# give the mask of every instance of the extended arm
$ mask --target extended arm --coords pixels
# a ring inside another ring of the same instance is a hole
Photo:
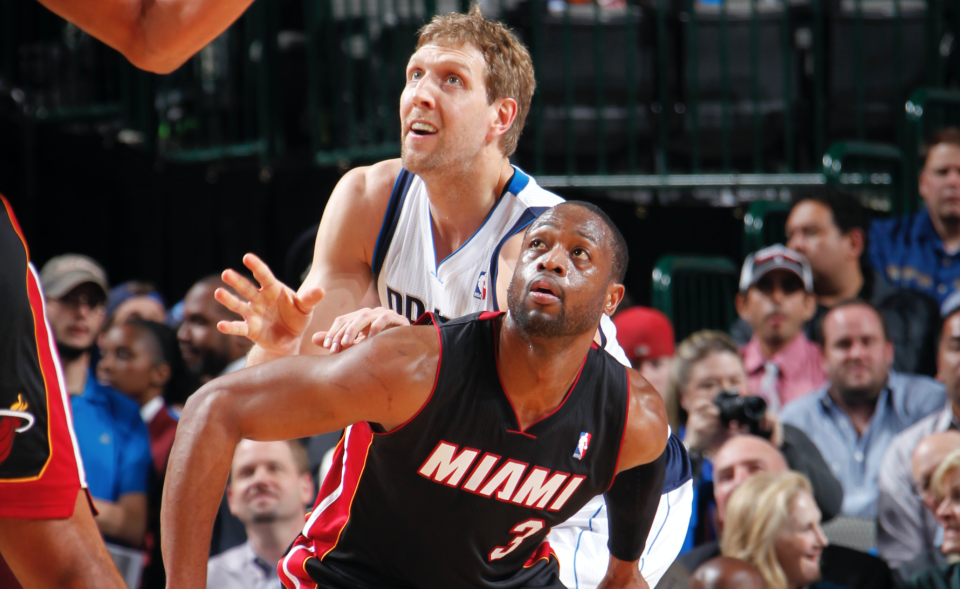
[[[243,438],[263,441],[292,439],[340,429],[360,421],[373,421],[390,430],[410,418],[426,401],[432,388],[438,366],[439,343],[434,326],[397,329],[343,354],[323,357],[301,356],[286,358],[212,380],[189,399],[182,414],[168,467],[161,515],[163,556],[170,588],[203,588],[212,525],[227,477],[236,444]]]
[[[162,74],[171,72],[218,36],[248,8],[253,0],[86,0],[79,2],[75,0],[39,0],[44,6],[121,53],[134,65],[142,69]]]
[[[314,333],[328,329],[337,317],[357,310],[375,294],[371,266],[378,235],[394,182],[400,170],[399,160],[391,160],[365,168],[356,168],[344,176],[334,190],[326,207],[318,230],[312,267],[299,291],[295,292],[275,279],[264,264],[248,253],[243,262],[254,272],[259,288],[232,270],[225,271],[223,278],[247,300],[240,301],[222,289],[217,291],[217,300],[243,317],[243,321],[223,322],[217,325],[221,332],[247,337],[256,344],[248,355],[247,366],[254,366],[281,357],[298,354],[320,354],[325,352],[311,342]]]

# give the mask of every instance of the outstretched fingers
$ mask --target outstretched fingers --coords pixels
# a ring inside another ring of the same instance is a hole
[[[232,269],[227,269],[220,275],[224,282],[235,290],[243,297],[248,300],[252,300],[259,294],[259,289],[247,278]]]
[[[259,257],[251,253],[246,253],[243,258],[243,263],[252,272],[254,277],[260,285],[262,289],[266,290],[272,288],[278,281],[269,268]]]
[[[302,313],[307,314],[311,313],[313,309],[322,299],[324,295],[324,291],[322,287],[314,286],[303,290],[295,295],[295,303],[297,307]]]
[[[225,307],[229,310],[235,313],[245,317],[247,316],[247,302],[242,300],[234,294],[223,288],[217,288],[214,293],[214,298]]]
[[[249,325],[244,321],[221,321],[217,323],[217,328],[222,334],[247,337],[249,333]]]

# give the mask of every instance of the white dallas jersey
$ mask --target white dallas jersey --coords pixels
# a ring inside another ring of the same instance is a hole
[[[506,301],[498,301],[496,289],[499,255],[504,244],[512,237],[525,230],[532,221],[549,208],[563,202],[562,198],[540,187],[535,180],[514,166],[515,173],[500,198],[479,229],[458,249],[437,264],[433,240],[432,223],[428,197],[423,179],[403,169],[396,181],[378,238],[373,259],[373,268],[381,304],[414,322],[424,312],[431,311],[442,317],[453,318],[484,311],[498,311],[506,306]],[[617,342],[614,324],[605,314],[601,321],[601,339],[605,350],[629,367],[629,363]]]

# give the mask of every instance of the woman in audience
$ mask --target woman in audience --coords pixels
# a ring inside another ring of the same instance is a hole
[[[721,543],[723,555],[746,561],[758,569],[768,589],[791,589],[837,587],[831,584],[817,583],[821,577],[820,560],[828,541],[820,526],[821,514],[813,498],[810,483],[803,475],[790,471],[776,473],[760,473],[747,480],[732,494],[727,506],[725,523]]]
[[[163,297],[152,284],[136,281],[129,281],[112,288],[109,294],[106,309],[107,319],[106,324],[107,328],[111,327],[116,324],[122,324],[135,317],[149,321],[164,323],[166,319],[166,311]]]
[[[927,569],[923,570],[918,566],[920,559],[909,564],[901,572],[903,579],[907,581],[906,587],[920,589],[948,588],[955,589],[960,586],[960,508],[960,450],[956,450],[946,456],[931,476],[931,487],[937,504],[936,517],[943,531],[940,549],[926,558]]]
[[[711,508],[705,498],[713,493],[700,493],[698,488],[712,480],[711,455],[731,436],[749,430],[748,424],[732,422],[726,427],[721,421],[721,409],[716,400],[720,392],[734,393],[742,399],[751,395],[746,372],[734,342],[723,332],[704,330],[691,335],[679,344],[673,361],[671,383],[675,398],[679,401],[681,421],[685,424],[680,433],[689,451],[694,474],[695,508],[685,549],[713,539]],[[778,422],[775,416],[765,413],[756,423],[753,433],[769,439],[783,454],[790,469],[806,475],[812,483],[816,500],[827,521],[839,513],[843,498],[842,488],[815,446],[801,430]],[[737,400],[728,398],[728,404]]]

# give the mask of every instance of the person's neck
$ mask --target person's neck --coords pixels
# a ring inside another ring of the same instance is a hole
[[[819,304],[829,308],[846,299],[857,298],[864,285],[864,277],[858,261],[855,261],[829,280],[819,280],[820,284],[815,284],[815,290]]]
[[[779,338],[774,340],[768,340],[758,337],[757,340],[759,348],[764,359],[769,360],[793,342],[800,334],[799,332],[790,339]]]
[[[455,251],[478,230],[497,202],[513,172],[509,160],[497,152],[497,157],[481,157],[468,169],[447,169],[422,175],[430,204],[434,246],[437,264]]]
[[[129,395],[141,408],[154,399],[162,395],[162,388],[154,387],[133,395]]]
[[[270,564],[276,566],[292,542],[302,530],[303,524],[303,514],[299,516],[267,523],[255,523],[245,526],[255,554],[262,558]]]
[[[875,413],[882,387],[876,391],[869,398],[857,399],[844,399],[843,395],[832,386],[829,390],[829,394],[834,402],[849,418],[857,432],[858,436],[862,436],[868,426],[873,414]]]
[[[574,382],[593,341],[595,330],[576,336],[551,338],[535,337],[525,334],[509,313],[503,317],[498,336],[498,346],[497,363],[503,388],[515,411],[522,431],[557,408],[563,401]]]
[[[931,213],[927,209],[932,223],[943,244],[944,249],[951,252],[954,252],[960,249],[960,218],[943,219]]]
[[[67,359],[61,355],[61,364],[63,371],[64,380],[69,394],[74,395],[78,395],[82,394],[86,385],[89,372],[90,352],[85,352],[71,359]]]

